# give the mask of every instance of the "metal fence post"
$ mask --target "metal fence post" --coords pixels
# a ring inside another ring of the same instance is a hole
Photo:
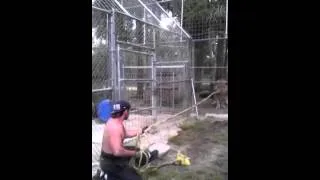
[[[121,94],[122,96],[121,90],[122,92],[122,84],[123,82],[121,76],[121,65],[120,50],[120,46],[119,44],[115,45],[117,46],[117,69],[118,85],[118,97],[119,101],[122,97]]]
[[[193,95],[194,103],[196,106],[195,105],[196,114],[197,118],[199,116],[198,112],[198,108],[196,104],[197,104],[197,102],[196,98],[194,85],[193,78],[191,78],[191,83]]]
[[[155,120],[157,115],[156,104],[157,106],[156,90],[156,66],[154,65],[155,63],[155,52],[154,54],[151,58],[152,62],[152,91],[151,95],[152,94],[151,98],[152,106],[152,116],[154,119]]]
[[[152,94],[151,98],[152,108],[152,116],[155,121],[157,114],[156,106],[157,104],[156,91],[156,65],[155,67],[156,59],[156,52],[153,52],[153,54],[151,58],[152,68]],[[154,29],[153,32],[153,48],[156,49],[156,33]]]
[[[163,92],[162,85],[162,72],[160,72],[160,78],[159,91],[160,91],[159,100],[160,101],[159,103],[160,105],[159,104],[160,108],[160,111],[162,111],[162,96]]]
[[[113,88],[112,95],[112,99],[115,100],[118,98],[118,88],[117,75],[117,71],[115,71],[117,68],[117,61],[115,52],[116,48],[116,42],[115,17],[115,12],[113,8],[112,11],[112,15],[111,13],[108,17],[110,18],[108,28],[110,28],[110,30],[108,34],[109,35],[108,39],[109,43],[108,41],[109,46],[108,47],[111,63],[111,71],[112,69],[111,78],[111,84]]]
[[[195,46],[194,48],[195,44],[191,39],[190,42],[191,45],[189,45],[191,50],[190,52],[191,64],[192,67],[195,67]],[[192,69],[191,75],[193,79],[194,77],[195,79],[195,69]]]
[[[173,71],[172,74],[172,103],[173,113],[175,109],[175,84],[174,83],[175,79],[174,75],[175,77],[175,73]]]

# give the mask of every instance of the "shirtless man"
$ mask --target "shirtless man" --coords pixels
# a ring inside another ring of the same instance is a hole
[[[124,128],[123,121],[128,119],[129,115],[130,105],[128,102],[122,100],[117,102],[113,106],[113,110],[111,114],[111,118],[107,122],[105,126],[102,144],[102,149],[100,159],[100,168],[107,174],[108,180],[141,180],[141,178],[132,167],[129,166],[129,162],[132,156],[139,156],[139,150],[129,150],[124,148],[123,143],[124,138],[133,137],[143,133],[143,129],[137,130],[127,130]]]

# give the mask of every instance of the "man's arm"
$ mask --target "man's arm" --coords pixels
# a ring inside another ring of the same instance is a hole
[[[110,137],[108,142],[109,144],[110,150],[111,150],[113,155],[116,156],[125,157],[129,156],[134,156],[136,153],[136,151],[128,150],[123,147],[123,143],[122,139],[123,133],[122,134],[121,130],[115,130],[111,132],[109,132]]]
[[[129,138],[134,137],[141,133],[141,130],[130,130],[126,129],[125,132],[126,130],[125,134],[125,138]]]
[[[126,133],[125,131],[125,138],[129,138],[139,135],[137,134],[142,134],[143,132],[148,126],[145,126],[144,128],[136,130],[133,130],[125,129]]]

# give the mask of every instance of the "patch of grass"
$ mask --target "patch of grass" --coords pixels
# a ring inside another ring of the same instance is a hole
[[[170,171],[165,173],[157,171],[157,173],[149,174],[149,176],[148,180],[170,180],[177,177],[177,175],[178,177],[180,173],[177,171]],[[179,179],[174,179],[177,180]]]
[[[216,142],[217,143],[224,145],[227,145],[228,143],[228,134],[226,133],[221,133],[223,134],[219,134],[215,136]]]
[[[171,170],[163,172],[160,172],[155,175],[149,175],[149,180],[222,180],[224,179],[223,175],[220,174],[208,169],[203,169],[205,170],[192,171],[184,172],[180,172],[176,170]]]
[[[207,131],[209,132],[211,132],[211,130],[208,131],[208,130],[210,127],[210,122],[200,121],[196,122],[192,121],[188,121],[183,124],[180,127],[182,131],[180,131],[178,135],[169,139],[169,142],[179,146],[195,140],[198,137],[206,138],[200,135],[200,134]],[[211,140],[210,136],[209,139],[210,140]]]
[[[180,126],[181,130],[178,135],[169,139],[169,143],[185,148],[186,153],[191,159],[191,166],[187,168],[182,167],[177,169],[174,167],[170,167],[161,169],[157,172],[149,175],[149,180],[223,180],[228,179],[228,160],[227,151],[223,150],[221,154],[217,155],[217,159],[213,161],[205,157],[211,157],[211,147],[219,147],[219,148],[223,147],[227,148],[228,142],[228,126],[227,122],[223,122],[201,121],[194,121],[190,120],[192,121],[187,121]],[[209,156],[201,156],[206,154]]]
[[[173,144],[178,145],[178,146],[185,145],[189,144],[189,143],[194,141],[199,137],[197,132],[189,129],[190,130],[180,131],[178,135],[174,137],[171,137],[168,141]],[[192,129],[194,129],[193,127]]]
[[[153,171],[148,171],[148,176],[154,177],[159,176],[159,171],[157,170],[151,170]]]
[[[183,144],[183,142],[179,140],[181,139],[177,136],[175,136],[170,138],[169,139],[168,141],[176,145],[180,145],[179,146]]]
[[[180,126],[180,129],[184,131],[189,129],[193,129],[194,128],[196,124],[192,122],[187,122],[189,123],[185,123]]]

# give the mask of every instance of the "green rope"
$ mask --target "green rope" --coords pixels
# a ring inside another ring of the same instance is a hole
[[[137,157],[132,157],[129,163],[130,167],[131,166],[137,171],[142,173],[149,168],[150,164],[149,163],[149,158],[147,153],[143,151],[139,151],[140,154],[138,166],[136,163],[137,159]],[[144,155],[146,157],[146,161],[144,165],[142,165],[142,161]]]
[[[140,172],[144,172],[149,166],[149,158],[146,152],[142,151],[139,151],[140,155],[138,167],[136,164],[136,157],[132,157],[130,160],[129,165],[133,167],[136,171]],[[140,145],[140,138],[141,134],[140,133],[137,137],[136,143],[136,147],[139,147]],[[143,156],[147,157],[146,158],[146,162],[143,166],[141,165]]]

